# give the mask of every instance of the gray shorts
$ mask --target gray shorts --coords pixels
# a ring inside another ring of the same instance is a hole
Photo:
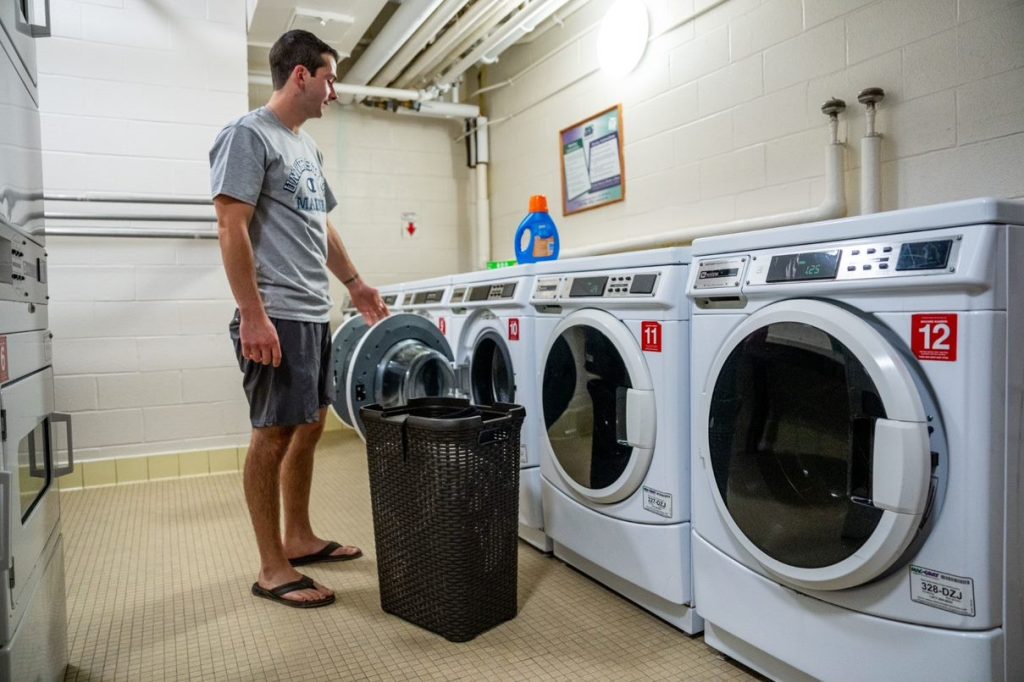
[[[291,426],[319,422],[319,411],[331,403],[333,396],[333,387],[330,369],[331,341],[328,323],[305,322],[270,318],[277,331],[282,353],[280,366],[265,365],[243,358],[239,332],[240,316],[237,309],[228,328],[243,377],[243,386],[249,403],[251,424],[255,428],[275,426]]]

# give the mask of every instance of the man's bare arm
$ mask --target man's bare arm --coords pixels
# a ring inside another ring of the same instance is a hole
[[[218,236],[226,275],[241,316],[240,333],[243,357],[264,364],[280,365],[281,352],[276,330],[266,313],[256,282],[254,255],[248,229],[254,210],[253,206],[224,195],[219,195],[213,199],[218,221]]]
[[[328,251],[327,265],[330,271],[347,287],[353,303],[366,322],[371,325],[387,316],[389,312],[379,294],[378,290],[368,285],[360,278],[356,269],[348,255],[341,238],[328,218],[327,225]]]

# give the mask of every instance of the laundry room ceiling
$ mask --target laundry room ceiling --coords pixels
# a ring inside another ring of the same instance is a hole
[[[585,4],[588,0],[258,0],[250,24],[248,40],[248,62],[251,82],[265,84],[269,76],[268,54],[271,46],[284,31],[301,28],[317,34],[340,53],[338,75],[341,82],[356,85],[428,90],[441,94],[475,64],[494,62],[505,49],[530,34],[534,36],[566,16]]]

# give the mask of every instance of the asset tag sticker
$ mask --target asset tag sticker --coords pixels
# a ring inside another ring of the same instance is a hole
[[[7,340],[6,336],[0,336],[0,383],[6,383],[9,379],[8,361]]]
[[[667,518],[672,518],[672,495],[644,486],[643,489],[643,503],[644,509],[658,515]]]
[[[972,617],[976,616],[974,590],[974,582],[972,578],[958,576],[918,566],[911,565],[909,575],[912,601],[961,615]]]

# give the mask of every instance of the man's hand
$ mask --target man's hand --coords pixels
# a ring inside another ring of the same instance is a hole
[[[280,366],[282,354],[278,336],[276,329],[267,314],[249,316],[241,315],[239,331],[243,357],[252,361],[265,365]]]
[[[366,284],[359,278],[349,289],[349,294],[354,305],[368,325],[371,326],[389,315],[389,310],[380,295],[378,290]]]

